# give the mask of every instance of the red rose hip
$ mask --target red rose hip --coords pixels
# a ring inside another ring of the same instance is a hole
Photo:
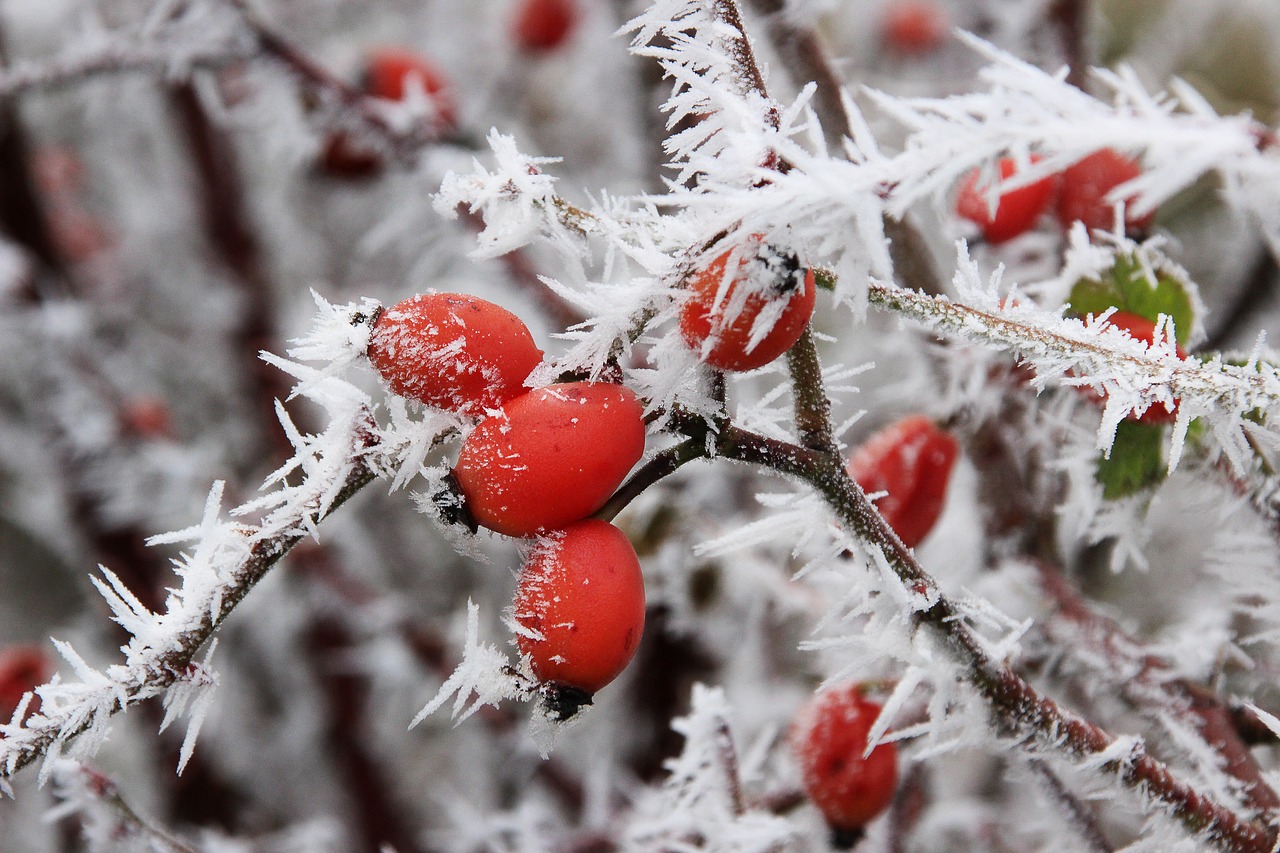
[[[914,415],[899,421],[872,435],[853,455],[848,465],[850,476],[868,493],[887,491],[887,495],[875,501],[880,513],[907,547],[914,547],[929,534],[942,511],[952,468],[959,450],[956,440],[924,416]]]
[[[805,790],[833,830],[833,842],[840,847],[849,847],[861,836],[863,828],[891,804],[897,784],[896,747],[891,743],[878,745],[865,755],[870,730],[881,711],[881,706],[864,698],[861,685],[856,683],[822,690],[798,713],[791,732],[791,747],[800,767]]]
[[[816,294],[813,270],[801,270],[793,254],[777,255],[756,236],[747,251],[739,253],[737,269],[722,296],[720,292],[733,251],[727,251],[688,279],[689,294],[681,309],[679,322],[683,340],[705,363],[722,370],[747,371],[769,364],[792,347],[804,331],[813,313]],[[777,315],[769,331],[753,343],[756,322],[767,310],[776,311]],[[740,288],[752,288],[744,297]]]
[[[535,676],[553,690],[552,708],[567,718],[624,669],[636,651],[643,629],[645,614],[644,584],[639,561],[626,535],[610,523],[588,518],[538,538],[529,551],[519,575],[513,610],[518,648],[528,658]]]
[[[524,323],[507,309],[477,297],[453,293],[428,293],[414,296],[381,312],[374,324],[368,348],[369,360],[395,393],[442,408],[477,417],[526,392],[524,382],[543,357]]]
[[[1142,175],[1142,168],[1138,162],[1109,148],[1104,148],[1078,161],[1063,172],[1056,208],[1057,218],[1063,228],[1069,228],[1078,220],[1090,230],[1110,230],[1114,223],[1113,205],[1107,199],[1108,194],[1116,187]],[[1135,229],[1147,229],[1154,219],[1154,212],[1141,217],[1134,217],[1126,211],[1126,226]]]
[[[8,724],[19,705],[24,694],[33,690],[38,686],[48,681],[52,674],[52,668],[48,657],[40,647],[31,645],[15,645],[0,649],[0,723]],[[28,715],[39,709],[39,697],[34,697],[27,710]]]
[[[886,45],[899,54],[913,56],[922,56],[934,52],[946,38],[948,27],[947,15],[941,7],[929,0],[899,0],[887,8],[880,22],[881,39]]]
[[[578,18],[577,0],[524,0],[519,6],[513,23],[512,32],[515,43],[523,50],[530,53],[539,53],[552,51],[564,44],[572,32]]]
[[[472,517],[480,525],[508,536],[526,536],[581,520],[602,507],[643,454],[645,441],[644,410],[634,393],[620,385],[580,382],[553,385],[533,390],[506,403],[501,411],[483,420],[464,441],[454,473]]]
[[[1058,176],[1051,175],[1027,185],[1002,193],[994,212],[989,209],[987,198],[989,187],[979,184],[980,172],[974,169],[961,181],[956,200],[956,211],[959,216],[977,224],[988,242],[995,244],[1007,241],[1030,230],[1052,200],[1057,187]],[[1015,159],[1005,157],[996,164],[1001,181],[1007,180],[1018,171]],[[1042,159],[1033,155],[1031,163]]]
[[[403,101],[412,86],[418,86],[431,99],[441,126],[452,127],[456,122],[456,108],[449,93],[448,78],[431,62],[410,49],[389,46],[376,49],[369,54],[362,76],[363,90],[371,96],[394,101]]]

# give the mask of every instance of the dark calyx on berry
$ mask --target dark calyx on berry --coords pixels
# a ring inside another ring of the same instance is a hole
[[[593,704],[593,694],[579,688],[556,682],[549,682],[541,687],[543,704],[554,720],[564,722],[574,717],[582,707]]]

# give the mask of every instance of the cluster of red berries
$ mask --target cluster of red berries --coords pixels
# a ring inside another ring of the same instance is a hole
[[[989,186],[980,185],[980,173],[975,169],[961,182],[956,199],[956,210],[959,216],[978,225],[988,243],[1000,243],[1021,235],[1032,228],[1043,213],[1052,207],[1061,228],[1068,229],[1080,221],[1088,230],[1111,229],[1113,222],[1113,208],[1106,198],[1114,188],[1141,175],[1143,170],[1137,161],[1109,148],[1103,148],[1078,161],[1060,173],[1050,175],[1002,194],[994,211],[988,205]],[[1126,211],[1126,227],[1135,232],[1149,228],[1154,217],[1153,212],[1137,218]],[[997,163],[1000,181],[1008,180],[1018,172],[1018,163],[1007,156]],[[1033,155],[1029,160],[1033,164],[1043,158]]]
[[[479,298],[454,293],[429,293],[415,296],[381,312],[374,322],[367,353],[372,364],[395,393],[480,420],[463,442],[453,474],[474,522],[512,537],[538,537],[528,551],[519,577],[514,606],[518,646],[547,690],[549,705],[565,718],[621,672],[635,652],[644,623],[644,587],[638,559],[625,534],[607,522],[587,518],[606,502],[643,454],[645,443],[643,408],[635,394],[623,386],[601,382],[567,382],[530,390],[523,384],[543,357],[523,321],[505,309]]]
[[[867,751],[869,732],[882,711],[882,706],[865,698],[865,685],[853,683],[822,690],[795,717],[790,738],[792,750],[800,766],[803,786],[811,801],[818,807],[832,831],[832,847],[848,850],[862,837],[865,826],[888,807],[893,799],[897,784],[897,749],[892,743],[882,743]]]

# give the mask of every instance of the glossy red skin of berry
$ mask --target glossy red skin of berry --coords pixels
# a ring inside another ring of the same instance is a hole
[[[1090,230],[1098,229],[1110,231],[1114,225],[1113,205],[1106,200],[1112,189],[1142,174],[1142,167],[1138,162],[1109,148],[1104,148],[1084,158],[1066,169],[1062,174],[1062,181],[1056,205],[1056,215],[1063,228],[1069,228],[1078,220]],[[1154,218],[1154,212],[1141,217],[1133,217],[1126,210],[1126,224],[1129,228],[1144,230],[1150,226]]]
[[[874,501],[881,515],[908,548],[915,547],[929,534],[942,511],[952,469],[959,450],[956,440],[924,416],[914,415],[903,419],[872,435],[853,455],[848,465],[850,476],[868,493],[887,491],[887,495]]]
[[[464,441],[454,473],[466,501],[466,507],[477,523],[496,532],[517,537],[565,527],[592,514],[606,502],[644,453],[645,435],[642,405],[631,390],[614,384],[578,382],[553,385],[533,390],[506,403],[499,412],[483,420]]]
[[[1030,230],[1052,201],[1060,179],[1055,175],[1048,176],[1028,185],[1008,191],[1001,196],[994,213],[989,211],[987,203],[987,185],[979,185],[980,171],[974,170],[968,174],[960,184],[956,201],[956,214],[979,225],[987,242],[995,244],[1005,242]],[[1008,179],[1016,173],[1018,164],[1011,158],[1002,158],[998,163],[1000,180]],[[1032,156],[1033,163],[1041,158]]]
[[[52,667],[44,651],[37,646],[15,645],[0,650],[0,723],[8,723],[25,693],[48,681],[52,674]],[[38,697],[34,697],[28,708],[28,713],[34,712],[39,706]]]
[[[514,619],[521,629],[516,638],[520,653],[528,655],[534,673],[540,681],[593,693],[610,683],[632,659],[639,643],[645,620],[645,592],[639,559],[625,534],[610,523],[588,518],[536,540],[526,558],[518,580],[513,611]]]
[[[362,76],[363,90],[369,95],[387,100],[400,101],[405,98],[411,81],[415,81],[431,99],[435,106],[440,124],[451,129],[456,123],[456,108],[449,93],[448,79],[433,63],[413,51],[398,47],[383,47],[370,52]]]
[[[803,785],[810,798],[823,814],[829,825],[838,830],[858,830],[886,809],[893,799],[897,783],[897,749],[892,743],[878,745],[864,758],[868,733],[881,711],[881,706],[862,697],[860,684],[851,684],[820,691],[798,715],[791,733],[791,745],[801,769]]]
[[[792,347],[805,329],[813,313],[816,297],[815,279],[812,270],[805,270],[801,281],[797,270],[760,271],[777,278],[777,285],[771,294],[753,293],[747,297],[741,311],[726,325],[722,311],[733,302],[737,288],[744,285],[752,264],[761,265],[746,253],[740,254],[738,274],[729,285],[726,297],[717,304],[717,296],[733,251],[727,251],[689,279],[689,294],[681,309],[679,324],[684,341],[708,365],[727,371],[749,371],[769,364]],[[787,304],[771,329],[755,347],[748,349],[753,323],[773,299],[787,299]]]
[[[549,52],[561,47],[569,38],[577,22],[579,14],[575,0],[524,0],[517,10],[512,29],[513,40],[522,50],[532,53]]]
[[[948,20],[944,10],[929,0],[900,0],[887,8],[881,21],[881,36],[886,45],[900,54],[912,56],[922,56],[933,52],[939,48],[947,36]]]
[[[1108,318],[1104,325],[1123,329],[1132,338],[1150,344],[1156,339],[1156,327],[1153,321],[1145,317],[1129,312],[1117,311]],[[1160,403],[1149,406],[1139,418],[1131,414],[1127,418],[1141,423],[1155,425],[1172,423],[1177,417],[1177,400],[1175,399],[1173,409],[1167,409]],[[1103,396],[1089,387],[1081,390],[1090,398],[1102,402]],[[1180,345],[1175,347],[1178,358],[1185,359],[1187,355]]]
[[[395,393],[467,415],[479,416],[527,392],[524,382],[543,357],[524,323],[515,315],[500,306],[474,296],[452,293],[427,293],[411,297],[381,312],[374,324],[368,348],[370,362]]]

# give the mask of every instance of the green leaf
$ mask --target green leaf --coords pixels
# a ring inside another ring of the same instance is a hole
[[[1073,286],[1068,303],[1069,310],[1077,316],[1098,315],[1113,307],[1156,321],[1162,313],[1174,319],[1177,343],[1185,345],[1195,320],[1192,299],[1185,284],[1169,273],[1158,268],[1154,269],[1155,283],[1151,281],[1146,272],[1132,255],[1117,255],[1113,267],[1100,279],[1081,279]]]
[[[1144,424],[1138,421],[1124,420],[1118,426],[1115,440],[1108,459],[1100,455],[1096,467],[1096,478],[1103,487],[1103,498],[1110,500],[1126,497],[1157,485],[1166,478],[1167,468],[1164,456],[1165,432],[1161,425]]]

